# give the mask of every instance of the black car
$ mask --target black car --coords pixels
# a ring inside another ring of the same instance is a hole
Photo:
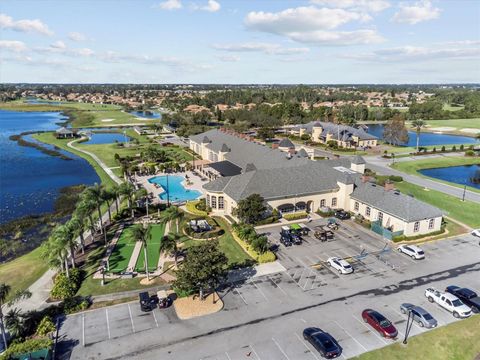
[[[480,298],[477,293],[470,289],[466,288],[461,288],[457,286],[448,286],[445,291],[452,294],[456,296],[465,304],[471,308],[473,312],[478,313],[480,312]]]
[[[282,237],[286,242],[290,242],[290,245],[292,244],[299,245],[302,243],[302,239],[300,235],[295,231],[293,231],[286,226],[283,226],[281,232],[280,233],[281,237],[280,241],[285,244],[284,245],[289,246],[289,245],[286,245],[286,243],[282,241]]]
[[[283,229],[280,233],[280,242],[287,247],[293,245],[292,237],[290,233],[291,232],[285,232]]]
[[[334,216],[339,219],[344,220],[350,219],[350,217],[351,217],[349,213],[343,210],[337,210],[336,212],[335,210]]]
[[[322,356],[328,359],[336,358],[341,355],[342,349],[334,338],[329,334],[316,327],[306,328],[303,332],[304,339],[308,341]]]
[[[150,311],[156,308],[159,301],[158,297],[155,295],[150,296],[148,292],[143,292],[139,293],[139,299],[141,311],[146,312]]]

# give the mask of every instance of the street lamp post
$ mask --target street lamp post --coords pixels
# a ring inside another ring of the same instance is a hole
[[[403,342],[403,344],[407,345],[407,340],[411,329],[413,324],[413,317],[411,309],[409,309],[408,312],[408,316],[406,325],[405,336]]]
[[[104,286],[105,284],[105,271],[106,273],[105,263],[102,267],[101,271],[102,273],[102,277],[101,286]]]
[[[169,192],[169,176],[167,172],[166,176],[167,184],[167,190],[166,188],[167,196],[167,207],[171,206],[170,205]]]

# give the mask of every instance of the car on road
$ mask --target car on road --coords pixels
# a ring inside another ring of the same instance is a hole
[[[400,305],[400,309],[401,313],[406,314],[410,312],[413,319],[421,327],[431,328],[435,328],[438,324],[436,319],[429,313],[421,307],[408,303],[404,303]]]
[[[347,212],[343,210],[337,210],[336,212],[335,210],[334,216],[339,219],[344,220],[350,219],[351,215]]]
[[[390,321],[377,311],[370,309],[365,309],[362,313],[362,319],[371,326],[384,337],[394,339],[398,336],[398,332],[394,325]]]
[[[401,245],[396,248],[399,252],[409,256],[413,259],[416,260],[424,259],[425,258],[425,254],[423,250],[419,247],[415,245]]]
[[[342,274],[349,274],[354,272],[354,270],[352,266],[345,260],[341,258],[335,257],[329,257],[327,261],[328,265],[332,267]]]
[[[455,318],[466,318],[472,315],[471,309],[466,305],[456,296],[452,294],[448,293],[443,293],[438,290],[434,288],[427,288],[425,291],[425,295],[430,303],[435,303],[452,313]]]
[[[310,343],[322,356],[328,359],[336,358],[341,355],[342,351],[341,347],[338,343],[331,335],[316,327],[311,327],[304,329],[303,334],[304,339]]]
[[[478,237],[480,237],[480,229],[474,229],[471,233],[471,235]]]
[[[471,308],[473,312],[478,313],[480,312],[480,298],[475,291],[467,288],[461,288],[457,286],[452,286],[447,287],[445,291],[456,296],[465,304]]]

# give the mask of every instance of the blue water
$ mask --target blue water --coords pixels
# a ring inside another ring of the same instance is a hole
[[[55,101],[51,101],[40,99],[32,98],[28,98],[25,102],[29,104],[41,104],[56,105],[60,105],[61,103],[62,102]]]
[[[130,114],[132,114],[137,117],[148,119],[159,119],[161,118],[161,114],[156,112],[152,112],[148,114],[142,111],[131,111]]]
[[[60,112],[17,112],[0,110],[0,224],[26,215],[37,214],[52,211],[55,200],[58,195],[58,190],[63,187],[80,184],[92,184],[101,180],[87,161],[70,153],[64,152],[68,157],[74,159],[70,161],[47,155],[33,148],[20,146],[15,142],[8,139],[10,135],[33,130],[54,130],[58,128],[57,123],[67,120]],[[31,140],[28,136],[25,140]]]
[[[469,165],[449,167],[427,169],[419,170],[420,173],[424,175],[446,181],[452,182],[457,184],[470,186],[475,188],[480,189],[480,184],[473,183],[470,179],[474,176],[476,171],[480,171],[480,164],[475,165]]]
[[[83,143],[84,144],[108,144],[118,142],[125,142],[125,140],[130,140],[128,136],[126,138],[124,134],[120,133],[92,133],[91,136],[90,140]]]
[[[152,178],[148,180],[150,183],[154,183],[160,185],[166,191],[159,195],[160,199],[167,200],[167,191],[171,202],[181,202],[196,199],[201,196],[201,192],[194,190],[185,189],[181,183],[186,180],[183,176],[173,175],[168,175],[168,190],[167,187],[167,176],[157,176]]]
[[[474,138],[466,136],[456,135],[439,134],[431,133],[420,133],[420,139],[419,144],[420,146],[437,145],[446,145],[463,144],[465,145],[478,143],[479,141]],[[383,139],[384,124],[368,124],[368,133],[378,137],[379,139]],[[416,145],[416,131],[408,131],[409,137],[408,142],[400,145],[415,147]]]

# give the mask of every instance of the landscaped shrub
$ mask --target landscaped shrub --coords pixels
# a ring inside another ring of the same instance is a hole
[[[36,335],[41,336],[46,336],[51,333],[55,331],[56,329],[55,325],[52,320],[49,316],[44,316],[37,328],[36,333]]]
[[[475,152],[472,150],[469,150],[465,151],[465,156],[475,156]]]
[[[44,349],[50,349],[53,345],[53,341],[48,338],[41,338],[39,339],[30,339],[25,341],[21,343],[17,343],[11,344],[7,350],[0,356],[0,360],[7,360],[11,359],[13,355],[30,353],[36,351]]]
[[[461,152],[462,151],[464,150],[464,146],[462,143],[459,148]]]
[[[453,151],[456,151],[456,147],[454,144],[451,150]]]
[[[335,211],[333,210],[326,211],[326,212],[319,209],[317,212],[317,214],[325,218],[328,217],[329,217],[333,216]]]
[[[64,300],[62,304],[63,305],[63,309],[65,314],[71,314],[80,311],[86,310],[90,306],[90,302],[85,298],[81,297],[72,297]]]
[[[262,254],[260,254],[257,258],[258,263],[263,264],[261,263],[266,263],[275,261],[276,260],[276,256],[273,252],[269,251],[267,251]]]
[[[251,243],[252,249],[256,251],[261,254],[265,253],[268,249],[268,240],[266,236],[259,236],[252,240],[251,239]]]
[[[435,146],[432,150],[433,154],[434,153],[437,151]]]
[[[394,182],[402,182],[404,177],[395,175],[391,175],[387,178],[390,178],[388,179]]]
[[[441,151],[441,152],[445,152],[446,150],[445,146],[442,146]]]
[[[81,271],[78,269],[71,269],[69,273],[69,277],[63,272],[57,275],[54,282],[54,285],[50,293],[52,298],[55,299],[61,300],[72,297],[75,295],[81,285],[82,277]]]
[[[438,231],[427,234],[423,234],[414,236],[408,237],[404,235],[396,236],[391,239],[395,242],[410,241],[420,239],[426,237],[434,236],[443,234],[445,231],[445,226],[441,226],[443,227],[439,230]]]
[[[260,225],[264,225],[269,224],[276,222],[278,218],[274,216],[270,216],[255,223],[256,226]]]
[[[288,221],[289,221],[306,218],[309,215],[305,212],[299,212],[295,213],[287,214],[283,215],[283,218]]]
[[[256,232],[252,225],[245,224],[237,224],[233,226],[233,237],[242,248],[255,260],[260,263],[264,263],[273,261],[277,260],[275,254],[268,250],[268,240],[266,236],[259,236]]]

